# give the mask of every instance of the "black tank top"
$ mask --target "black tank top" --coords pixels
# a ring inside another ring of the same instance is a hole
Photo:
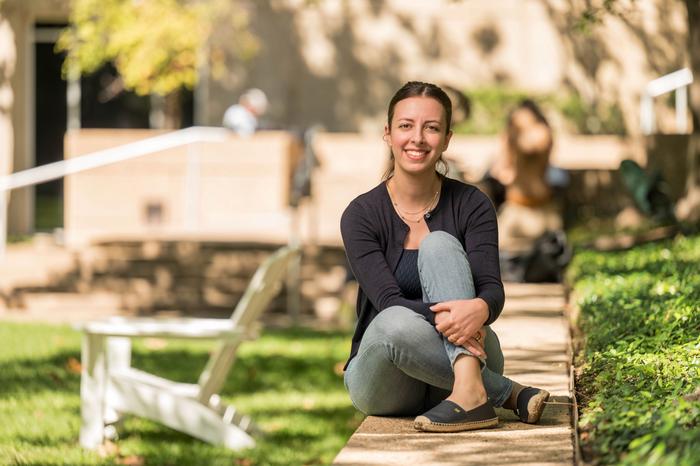
[[[422,299],[422,291],[417,263],[418,257],[418,249],[404,249],[401,256],[394,274],[398,285],[405,298],[410,299]]]

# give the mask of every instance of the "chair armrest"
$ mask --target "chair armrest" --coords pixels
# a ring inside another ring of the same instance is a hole
[[[229,340],[254,337],[244,333],[240,328],[236,328],[230,319],[180,318],[133,318],[115,317],[110,319],[90,321],[76,326],[76,328],[88,334],[127,337],[149,337],[172,338],[201,339],[222,339]]]

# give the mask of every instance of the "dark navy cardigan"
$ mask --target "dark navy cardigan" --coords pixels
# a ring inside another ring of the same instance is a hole
[[[434,314],[429,308],[433,303],[425,303],[419,299],[408,299],[403,296],[394,275],[409,229],[395,211],[384,182],[370,191],[359,196],[350,203],[341,217],[341,232],[349,264],[359,284],[357,303],[357,322],[348,362],[356,355],[363,335],[370,323],[381,310],[397,305],[405,306],[423,315],[434,325]],[[474,280],[477,296],[487,303],[489,311],[487,325],[493,323],[501,312],[504,302],[504,291],[500,276],[498,253],[498,235],[496,215],[494,208],[487,196],[473,186],[444,177],[438,205],[424,217],[430,231],[445,231],[458,238],[467,253]]]

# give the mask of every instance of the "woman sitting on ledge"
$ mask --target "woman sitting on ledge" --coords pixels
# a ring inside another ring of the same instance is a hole
[[[390,100],[384,138],[391,151],[392,165],[379,185],[351,202],[341,218],[341,231],[350,266],[359,283],[357,307],[358,319],[344,380],[354,405],[367,415],[417,416],[414,423],[417,430],[451,432],[491,427],[499,423],[493,406],[513,409],[523,422],[534,423],[539,420],[550,393],[540,389],[523,386],[503,376],[503,357],[497,336],[488,326],[499,316],[505,301],[499,268],[497,223],[494,208],[485,195],[474,187],[445,177],[442,156],[450,141],[451,101],[444,91],[433,84],[409,81]]]

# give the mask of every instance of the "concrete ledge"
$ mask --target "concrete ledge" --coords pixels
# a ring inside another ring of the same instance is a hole
[[[511,410],[497,409],[500,420],[498,428],[451,434],[436,434],[419,432],[413,429],[412,418],[367,417],[333,462],[337,465],[469,465],[473,464],[522,465],[572,465],[575,461],[574,454],[572,410],[573,403],[570,391],[570,347],[568,327],[564,314],[565,303],[563,289],[560,285],[506,284],[506,303],[503,313],[493,327],[499,337],[505,356],[505,372],[507,376],[523,384],[546,388],[552,395],[539,425],[522,424]]]
[[[452,434],[429,434],[417,432],[413,427],[412,418],[388,418],[369,416],[360,426],[333,463],[337,465],[404,465],[408,464],[425,465],[515,464],[572,465],[574,452],[571,448],[570,399],[564,396],[554,396],[551,401],[559,404],[548,404],[540,424],[534,426],[519,422],[511,410],[497,409],[500,421],[498,428]]]

